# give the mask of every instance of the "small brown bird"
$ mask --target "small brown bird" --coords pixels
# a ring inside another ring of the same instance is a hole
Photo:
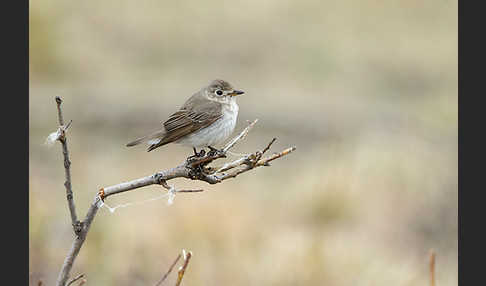
[[[217,79],[190,97],[179,110],[171,115],[163,124],[162,128],[146,136],[136,139],[125,146],[134,146],[146,141],[149,145],[147,151],[151,151],[159,147],[172,142],[192,147],[196,156],[200,156],[204,154],[204,150],[197,154],[196,148],[202,148],[207,147],[214,151],[218,149],[212,147],[227,139],[231,134],[235,127],[239,108],[234,97],[243,94],[243,91],[236,90],[226,81]]]

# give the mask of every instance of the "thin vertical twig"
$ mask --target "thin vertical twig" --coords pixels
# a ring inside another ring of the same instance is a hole
[[[190,251],[186,253],[185,252],[184,258],[184,262],[183,266],[179,269],[178,273],[178,277],[175,286],[179,286],[185,273],[185,271],[189,263],[189,261],[192,256],[192,252]]]
[[[429,266],[430,278],[430,284],[431,286],[435,286],[435,257],[436,255],[434,249],[430,250]]]
[[[179,254],[168,270],[161,279],[156,285],[157,286],[161,285],[161,283],[165,280],[172,270],[173,268],[179,260],[181,258],[181,254]]]
[[[69,159],[69,153],[67,143],[67,139],[65,135],[66,128],[71,124],[71,122],[66,126],[64,126],[64,121],[61,108],[62,101],[60,97],[56,95],[55,100],[57,104],[58,116],[61,134],[59,138],[62,146],[62,151],[64,158],[65,177],[65,181],[64,185],[66,189],[66,195],[69,208],[71,216],[72,225],[75,233],[78,236],[81,231],[82,227],[80,223],[77,218],[75,205],[73,195],[71,180],[71,175],[70,168],[71,162]]]

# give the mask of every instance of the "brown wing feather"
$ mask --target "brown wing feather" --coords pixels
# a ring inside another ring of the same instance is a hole
[[[181,108],[180,110],[172,114],[167,121],[164,122],[164,126],[166,133],[159,143],[151,145],[147,150],[150,151],[156,148],[175,141],[202,128],[209,126],[217,120],[222,117],[222,107],[220,103],[206,99],[202,94],[198,93],[190,98]]]

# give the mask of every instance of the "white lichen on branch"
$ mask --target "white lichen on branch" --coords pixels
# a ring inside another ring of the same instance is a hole
[[[65,126],[61,125],[56,131],[49,134],[46,139],[44,143],[46,145],[49,147],[53,146],[56,141],[58,140],[62,140],[65,136],[66,133],[72,122],[72,120]]]
[[[62,133],[61,132],[61,128],[58,128],[57,131],[50,133],[47,137],[44,144],[48,146],[49,147],[53,146],[56,141],[60,138]]]

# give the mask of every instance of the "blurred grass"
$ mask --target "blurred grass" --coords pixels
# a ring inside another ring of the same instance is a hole
[[[174,166],[191,151],[176,144],[147,154],[143,148],[127,149],[123,144],[154,129],[187,98],[214,78],[224,78],[247,93],[238,100],[240,107],[238,129],[257,117],[261,121],[236,151],[247,152],[264,147],[272,137],[278,137],[274,151],[296,144],[298,151],[268,167],[216,186],[182,180],[172,182],[178,187],[203,187],[207,193],[178,195],[171,207],[163,200],[117,210],[113,215],[103,208],[97,217],[71,274],[86,273],[89,285],[149,285],[157,282],[183,247],[194,252],[183,283],[189,285],[428,285],[428,250],[433,247],[437,253],[437,285],[457,285],[457,1],[264,1],[229,2],[219,1],[137,1],[70,2],[51,0],[42,2],[30,1],[30,145],[29,248],[31,280],[53,284],[73,237],[65,197],[61,147],[48,148],[42,144],[49,133],[55,131],[57,122],[54,95],[62,96],[65,119],[73,121],[68,140],[72,164],[73,187],[79,216],[83,217],[97,189]],[[110,206],[160,196],[161,188],[149,187],[108,200]]]

